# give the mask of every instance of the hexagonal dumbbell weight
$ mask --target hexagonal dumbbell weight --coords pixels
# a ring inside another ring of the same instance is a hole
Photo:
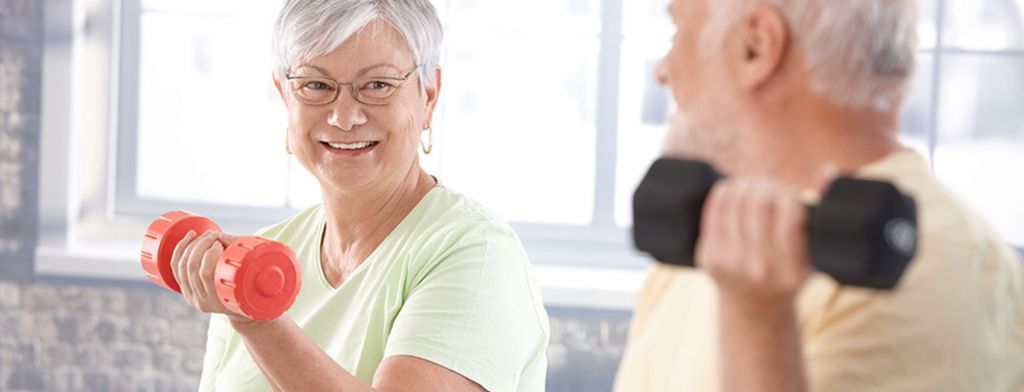
[[[292,305],[301,285],[301,273],[295,256],[291,249],[281,243],[258,236],[240,237],[226,246],[215,268],[216,290],[221,301],[230,309],[258,320],[275,319]],[[143,240],[141,256],[142,266],[150,280],[158,285],[179,293],[180,287],[172,272],[170,263],[176,245],[190,231],[200,234],[210,231],[221,232],[220,227],[207,218],[182,211],[173,211],[163,215],[151,223]]]
[[[808,233],[811,259],[816,269],[829,275],[842,284],[883,289],[894,288],[916,252],[916,205],[913,199],[901,193],[891,183],[841,177],[834,181],[820,201],[805,203],[809,209]],[[633,235],[637,248],[652,254],[659,262],[694,267],[694,251],[699,233],[702,208],[714,182],[723,177],[710,166],[701,162],[673,159],[659,159],[651,167],[635,193],[633,202],[634,222]]]

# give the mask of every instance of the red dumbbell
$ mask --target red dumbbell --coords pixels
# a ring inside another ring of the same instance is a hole
[[[221,301],[230,309],[258,320],[269,320],[277,317],[292,306],[301,284],[300,268],[291,249],[281,243],[258,236],[239,237],[226,247],[215,268],[216,290]],[[180,287],[172,272],[170,264],[174,249],[180,240],[190,231],[200,234],[210,231],[222,232],[221,228],[207,218],[182,211],[173,211],[163,215],[151,223],[143,240],[141,256],[142,266],[150,280],[158,285],[180,293]]]

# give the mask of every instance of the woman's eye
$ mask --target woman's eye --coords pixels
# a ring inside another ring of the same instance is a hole
[[[310,81],[305,84],[304,88],[310,89],[313,90],[325,90],[330,89],[330,87],[327,83],[320,81]]]
[[[395,86],[387,82],[380,80],[371,80],[364,85],[363,89],[376,90],[386,90]]]

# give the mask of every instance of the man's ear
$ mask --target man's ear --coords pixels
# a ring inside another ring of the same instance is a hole
[[[442,85],[442,71],[440,66],[436,67],[432,84],[426,86],[425,91],[427,99],[426,106],[427,113],[426,114],[426,123],[429,125],[432,121],[432,117],[437,105]]]
[[[738,60],[737,79],[741,87],[745,89],[756,89],[766,84],[778,74],[787,54],[790,44],[789,29],[785,18],[779,10],[773,6],[761,3],[748,13],[740,28],[734,54],[739,56]]]

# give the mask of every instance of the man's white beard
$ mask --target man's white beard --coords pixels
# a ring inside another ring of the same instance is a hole
[[[661,156],[668,158],[679,158],[703,161],[719,167],[721,163],[725,163],[738,147],[734,142],[733,133],[723,128],[709,124],[695,124],[682,113],[677,111],[671,115],[668,121],[668,128],[663,141]]]

